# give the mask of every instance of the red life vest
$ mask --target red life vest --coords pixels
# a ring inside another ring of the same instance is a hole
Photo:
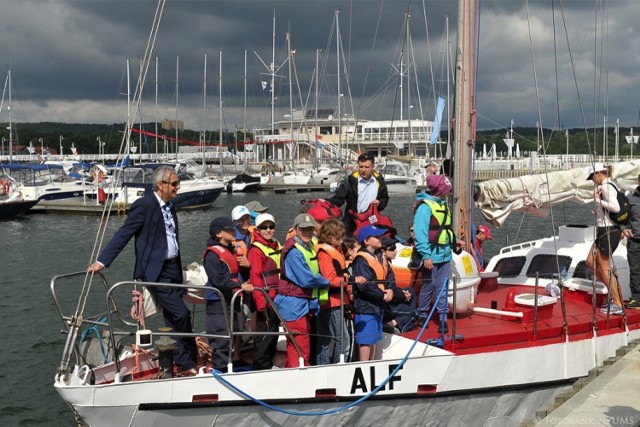
[[[239,267],[236,255],[226,247],[219,245],[213,245],[206,248],[202,256],[203,261],[208,252],[212,251],[216,253],[223,264],[224,263],[227,267],[232,281],[239,283]],[[218,293],[205,289],[205,299],[218,300]],[[212,286],[216,287],[214,283],[208,282]]]
[[[262,274],[265,287],[275,287],[277,288],[280,281],[281,253],[281,245],[277,242],[277,250],[260,242],[254,241],[252,245],[260,250],[264,255],[264,259],[262,267]]]

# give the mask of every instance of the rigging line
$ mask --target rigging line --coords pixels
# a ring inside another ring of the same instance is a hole
[[[571,68],[573,75],[576,90],[578,101],[578,106],[580,110],[583,126],[585,133],[586,140],[588,145],[589,153],[593,153],[589,136],[587,129],[585,113],[582,101],[576,73],[576,68],[571,47],[570,41],[568,36],[568,32],[566,20],[564,14],[564,9],[562,0],[559,0],[560,5],[560,9],[566,42],[570,59]]]
[[[429,66],[429,70],[431,75],[431,85],[433,89],[433,96],[434,108],[437,109],[437,99],[435,93],[435,81],[434,72],[431,54],[429,33],[428,26],[428,22],[426,14],[426,0],[422,0],[423,12],[423,16],[425,28],[426,40],[426,47]],[[447,99],[448,104],[450,100]]]
[[[143,60],[134,97],[134,102],[139,105],[142,92],[151,57],[154,47],[164,7],[165,0],[159,0],[152,25]],[[105,203],[101,217],[99,229],[92,249],[90,261],[97,261],[98,251],[103,245],[106,233],[108,221],[115,199],[113,195],[115,191],[115,186],[119,179],[122,173],[118,168],[111,183],[112,196],[109,203]],[[94,275],[93,273],[87,273],[85,277],[79,300],[78,299],[77,313],[82,313],[85,309]],[[130,140],[131,130],[131,125],[134,121],[138,108],[133,108],[128,118],[127,129],[123,135],[119,151],[118,158],[122,156],[126,141]]]
[[[539,128],[541,133],[542,141],[544,141],[544,129],[542,125],[542,120],[540,104],[539,86],[537,76],[535,61],[535,52],[533,44],[533,40],[531,26],[531,19],[529,5],[529,0],[525,0],[527,16],[528,31],[531,55],[532,69],[534,80],[535,89],[537,104],[537,109],[538,119],[540,124]],[[560,262],[557,254],[558,252],[555,219],[553,209],[549,209],[550,213],[552,230],[552,237],[554,249],[556,256],[555,258],[558,277],[560,277]],[[547,162],[543,162],[545,178],[549,183],[549,172]],[[547,197],[550,204],[551,204],[551,198],[550,189],[548,186]],[[546,158],[546,148],[544,143],[542,146],[544,158]]]
[[[384,0],[380,0],[380,7],[377,20],[372,44],[371,49],[369,55],[369,59],[363,83],[362,94],[360,99],[360,103],[359,108],[357,112],[355,122],[353,127],[357,129],[358,124],[360,115],[362,112],[362,104],[363,104],[365,95],[370,71],[373,60],[373,56],[377,39],[378,31],[379,31],[382,18],[382,14],[384,9]],[[360,151],[360,147],[358,144],[358,148]]]

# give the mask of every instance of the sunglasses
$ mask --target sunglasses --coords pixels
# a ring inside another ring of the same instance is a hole
[[[261,225],[257,227],[257,228],[261,230],[274,230],[276,226],[274,225]]]
[[[162,183],[166,184],[170,184],[171,186],[175,188],[176,187],[181,184],[179,180],[172,181],[170,182],[168,181],[164,181],[163,179]]]

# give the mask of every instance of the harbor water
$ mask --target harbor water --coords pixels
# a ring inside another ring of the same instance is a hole
[[[62,353],[65,337],[61,332],[64,327],[53,303],[49,286],[51,278],[56,275],[85,270],[89,263],[100,221],[98,216],[47,214],[29,214],[0,222],[0,240],[2,247],[0,262],[2,293],[0,304],[0,324],[2,347],[0,354],[1,378],[4,385],[0,391],[0,422],[4,425],[74,425],[73,415],[58,396],[53,386],[54,375]],[[181,250],[184,264],[199,260],[205,247],[210,220],[217,216],[229,215],[233,206],[256,200],[269,207],[278,224],[275,236],[281,241],[300,209],[300,200],[318,197],[329,197],[328,193],[276,194],[263,192],[255,194],[223,194],[212,208],[179,212]],[[484,245],[485,257],[493,255],[509,240],[510,244],[552,235],[551,218],[542,219],[516,213],[509,220],[505,226],[499,229],[491,228],[493,239]],[[401,236],[407,237],[408,228],[412,220],[414,195],[393,195],[384,213],[391,216]],[[131,279],[134,257],[133,246],[131,242],[110,268],[105,270],[105,276],[110,283]],[[565,223],[592,223],[590,207],[569,204],[555,209],[556,226]],[[124,216],[111,216],[105,238],[110,238],[124,220]],[[484,223],[477,211],[474,215],[474,225]]]

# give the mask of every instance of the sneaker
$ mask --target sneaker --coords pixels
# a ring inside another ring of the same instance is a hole
[[[612,303],[611,304],[609,310],[609,314],[612,315],[621,315],[623,314],[623,310],[622,306],[618,306]],[[604,314],[607,314],[607,307],[603,307],[599,310]]]
[[[636,299],[637,298],[632,297],[626,305],[625,303],[625,307],[627,308],[640,309],[640,300]]]

